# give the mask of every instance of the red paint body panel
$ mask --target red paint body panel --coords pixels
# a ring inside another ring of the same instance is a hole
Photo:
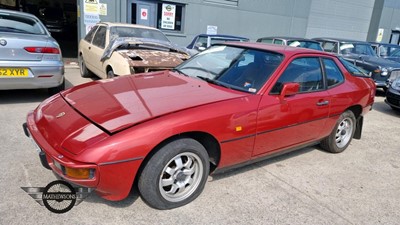
[[[351,107],[359,109],[362,116],[371,109],[375,93],[375,85],[372,79],[356,77],[349,74],[336,57],[331,54],[298,48],[262,44],[242,43],[233,43],[229,45],[254,48],[278,52],[285,56],[284,60],[271,76],[269,80],[259,92],[255,94],[237,91],[214,85],[198,79],[167,71],[120,77],[110,80],[101,80],[74,87],[50,98],[40,104],[36,110],[28,114],[27,125],[32,137],[45,153],[52,170],[67,180],[83,186],[94,187],[101,196],[110,200],[120,200],[128,195],[137,173],[151,151],[164,141],[172,137],[194,133],[205,134],[216,140],[220,157],[216,161],[218,168],[222,168],[319,140],[329,135],[341,113]],[[289,63],[295,58],[301,56],[314,56],[331,58],[338,64],[345,78],[344,82],[327,90],[284,97],[270,94],[271,89]],[[91,168],[95,170],[94,178],[86,180],[68,178],[54,165],[54,161],[71,168]],[[317,106],[321,101],[328,101],[329,105]]]
[[[145,75],[133,76],[126,76],[115,78],[113,82],[101,80],[87,85],[79,86],[73,88],[63,93],[64,98],[77,110],[94,122],[102,127],[112,133],[144,121],[166,114],[187,108],[242,96],[242,93],[225,91],[207,84],[199,80],[177,75],[169,71],[156,72]],[[79,101],[84,98],[86,101]]]

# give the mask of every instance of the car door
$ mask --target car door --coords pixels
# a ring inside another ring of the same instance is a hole
[[[100,60],[104,52],[106,45],[106,41],[107,27],[105,26],[99,26],[99,27],[94,35],[91,46],[90,47],[89,45],[87,62],[91,65],[91,70],[97,75],[102,78],[106,78],[106,76],[105,72],[103,68],[103,62]]]
[[[257,132],[253,156],[257,156],[262,154],[296,146],[318,139],[321,131],[329,115],[329,108],[330,98],[328,92],[326,91],[324,78],[322,70],[321,61],[319,57],[308,56],[306,57],[298,57],[294,59],[289,63],[272,88],[270,92],[264,95],[260,102],[258,116]],[[279,95],[285,83],[299,83],[299,92],[295,95],[282,98]]]

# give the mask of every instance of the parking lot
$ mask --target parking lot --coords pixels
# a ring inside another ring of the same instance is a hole
[[[0,176],[0,224],[398,224],[400,216],[399,204],[400,200],[400,115],[385,104],[383,92],[378,92],[375,100],[374,109],[366,115],[362,139],[353,141],[345,152],[338,154],[326,153],[316,146],[307,148],[224,173],[210,176],[203,193],[193,202],[183,207],[167,211],[158,211],[147,206],[135,192],[121,202],[110,202],[92,194],[80,204],[65,214],[54,214],[34,201],[21,187],[43,187],[55,179],[52,173],[41,166],[37,153],[29,139],[24,134],[21,126],[28,111],[33,109],[48,96],[46,90],[16,90],[14,91],[0,91],[0,141],[1,145]],[[78,68],[70,67],[66,69],[67,87],[90,81],[80,77]]]

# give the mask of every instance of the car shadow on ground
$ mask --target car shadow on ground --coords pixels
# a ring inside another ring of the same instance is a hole
[[[46,99],[51,96],[48,92],[48,89],[22,89],[20,90],[0,90],[0,104],[16,104],[23,103],[40,102],[44,101]],[[68,88],[74,86],[66,79],[65,83],[65,87]]]
[[[400,117],[400,111],[397,111],[391,108],[389,105],[384,102],[375,102],[373,105],[372,110],[375,110],[380,112],[391,116]]]
[[[47,89],[33,89],[31,90],[0,90],[0,104],[13,104],[26,103],[37,102],[41,102],[47,98],[49,97],[49,95]]]
[[[381,97],[385,97],[386,96],[386,92],[382,89],[378,88],[377,90],[376,88],[376,96]]]
[[[261,159],[259,161],[253,162],[250,164],[242,166],[235,168],[229,169],[225,171],[221,172],[216,171],[216,173],[215,174],[211,174],[212,180],[209,182],[215,181],[220,179],[224,179],[238,174],[243,173],[266,166],[268,165],[277,163],[281,161],[284,161],[290,158],[296,157],[303,154],[316,150],[319,150],[326,153],[327,154],[331,154],[322,150],[318,145],[314,146],[313,146],[307,147],[280,155],[278,156],[272,156]]]

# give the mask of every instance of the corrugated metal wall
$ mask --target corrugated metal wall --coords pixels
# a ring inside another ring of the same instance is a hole
[[[368,34],[370,22],[375,0],[313,0],[311,6],[310,15],[308,19],[306,37],[315,37],[319,36],[336,37],[360,40],[366,40]]]
[[[248,37],[252,40],[262,37],[277,35],[305,37],[310,38],[324,36],[363,40],[367,39],[374,7],[375,0],[171,0],[167,1],[185,4],[184,21],[184,28],[182,33],[170,33],[166,32],[171,41],[184,46],[188,44],[196,34],[206,33],[207,25],[211,25],[218,26],[218,34],[228,34]],[[127,22],[127,3],[133,1],[127,0],[114,1],[112,0],[99,0],[109,5],[109,14],[107,18],[101,17],[102,21],[108,20],[115,22]],[[395,3],[400,3],[398,0],[385,0]],[[399,18],[395,17],[400,22],[400,12],[396,12]],[[79,0],[81,7],[84,0]],[[371,32],[376,33],[375,27]],[[390,23],[395,23],[393,18]],[[383,21],[387,18],[383,16]],[[80,22],[83,23],[82,17]]]

